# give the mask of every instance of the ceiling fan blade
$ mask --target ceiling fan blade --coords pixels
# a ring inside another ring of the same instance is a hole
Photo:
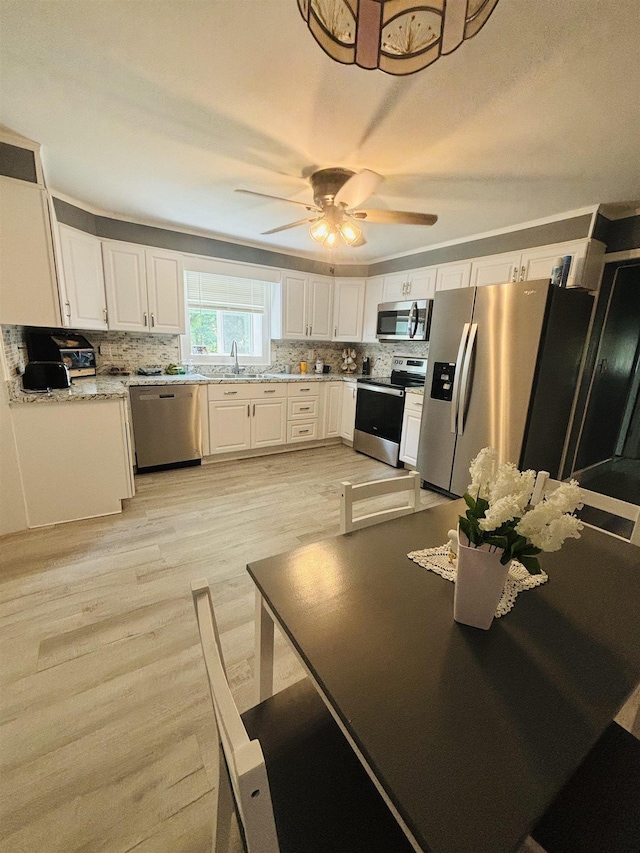
[[[438,219],[437,215],[414,212],[405,212],[401,211],[373,209],[374,210],[367,210],[351,211],[350,215],[357,219],[372,223],[385,224],[398,224],[421,225],[430,226],[436,223]]]
[[[368,169],[363,170],[350,177],[338,192],[335,197],[334,202],[336,206],[343,204],[347,210],[358,206],[368,198],[372,194],[383,179],[382,176]]]
[[[296,205],[302,206],[311,211],[320,211],[314,204],[310,203],[299,202],[294,200],[275,196],[253,191],[244,189],[236,189],[235,192],[253,195],[273,200],[277,200]]]
[[[307,218],[282,226],[278,227],[262,233],[264,235],[268,235],[299,226],[306,223],[311,223],[317,220],[315,218]]]

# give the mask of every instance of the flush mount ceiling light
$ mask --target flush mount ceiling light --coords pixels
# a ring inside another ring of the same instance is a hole
[[[405,75],[414,73],[433,63],[442,55],[451,53],[465,40],[475,35],[487,21],[498,0],[432,0],[428,5],[414,0],[297,0],[300,12],[317,42],[330,57],[343,64],[356,64],[365,69],[379,69],[391,75]]]

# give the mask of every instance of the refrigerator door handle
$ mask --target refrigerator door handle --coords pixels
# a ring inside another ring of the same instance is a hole
[[[478,324],[474,322],[471,326],[463,364],[460,390],[457,408],[458,414],[457,433],[462,435],[464,431],[465,414],[468,392],[470,367],[476,339]]]
[[[452,393],[451,420],[451,432],[455,434],[457,430],[457,423],[459,403],[459,393],[460,381],[462,370],[462,366],[465,348],[470,328],[470,324],[466,323],[463,328],[457,356]]]

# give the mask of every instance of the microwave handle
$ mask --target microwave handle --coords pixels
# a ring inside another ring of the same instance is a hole
[[[409,313],[408,326],[408,334],[410,339],[413,339],[417,331],[418,325],[418,309],[417,302],[413,302]]]

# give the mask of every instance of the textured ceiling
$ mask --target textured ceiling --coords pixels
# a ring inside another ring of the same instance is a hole
[[[640,199],[640,60],[640,14],[638,0],[501,0],[483,30],[453,53],[413,76],[398,78],[335,63],[322,52],[302,23],[295,0],[108,0],[2,1],[0,122],[15,131],[41,143],[49,187],[99,210],[140,221],[174,225],[237,241],[341,263],[362,263],[595,204]],[[300,207],[234,193],[234,188],[247,188],[304,201],[312,199],[305,175],[324,165],[374,169],[386,177],[366,206],[438,213],[435,227],[365,225],[366,246],[329,252],[313,243],[305,226],[264,238],[261,232],[300,218]]]

